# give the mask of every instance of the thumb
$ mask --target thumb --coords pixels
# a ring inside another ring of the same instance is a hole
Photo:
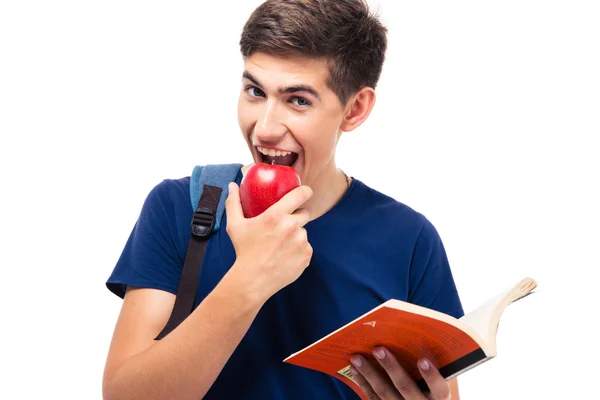
[[[229,182],[228,189],[229,193],[225,204],[228,221],[236,220],[244,218],[244,216],[239,193],[239,188],[235,182]]]

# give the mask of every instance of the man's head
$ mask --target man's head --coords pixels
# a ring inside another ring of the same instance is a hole
[[[375,102],[374,90],[380,77],[387,45],[386,30],[377,18],[371,14],[365,1],[357,0],[267,0],[254,11],[244,27],[240,42],[241,51],[245,61],[242,90],[239,103],[239,122],[255,160],[288,164],[293,163],[303,182],[309,184],[335,171],[334,154],[341,132],[353,130],[367,118]],[[275,158],[263,157],[260,152],[276,155],[275,150],[294,152],[287,158]]]
[[[280,57],[302,57],[327,60],[329,70],[328,85],[338,97],[342,104],[346,103],[350,96],[364,86],[375,88],[381,73],[387,44],[386,31],[378,19],[370,14],[367,3],[361,0],[268,0],[258,7],[252,14],[244,27],[240,42],[242,55],[246,58],[258,52]]]

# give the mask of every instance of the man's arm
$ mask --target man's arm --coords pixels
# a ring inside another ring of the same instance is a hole
[[[175,299],[173,294],[151,289],[128,289],[115,329],[106,364],[103,382],[104,400],[199,399],[206,394],[248,329],[261,307],[272,295],[298,278],[310,262],[312,251],[304,226],[310,219],[309,211],[298,208],[312,196],[312,190],[305,186],[294,189],[261,215],[250,219],[244,219],[238,185],[231,183],[229,189],[229,196],[225,203],[227,215],[227,231],[235,249],[236,261],[220,282],[183,323],[158,342],[154,340],[169,318]]]
[[[455,378],[451,380],[450,379],[449,383],[451,395],[451,400],[460,400],[459,392],[458,387],[458,383],[457,378]]]
[[[105,400],[130,399],[198,399],[204,396],[243,337],[265,300],[250,292],[242,292],[232,276],[226,276],[213,291],[183,323],[160,341],[154,340],[169,318],[175,299],[173,294],[159,290],[128,288],[113,336],[106,364],[103,382],[103,395]]]

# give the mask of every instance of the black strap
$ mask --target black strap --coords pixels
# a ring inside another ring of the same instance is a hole
[[[199,201],[198,206],[194,213],[191,225],[191,235],[187,250],[174,306],[168,322],[163,329],[154,340],[160,340],[178,326],[192,312],[203,258],[208,241],[212,233],[215,221],[216,211],[222,191],[219,187],[204,185],[202,195]]]

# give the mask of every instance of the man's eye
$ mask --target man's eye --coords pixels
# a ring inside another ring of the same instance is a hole
[[[265,94],[262,90],[256,87],[252,86],[251,86],[246,89],[246,90],[251,96],[256,97],[263,97]]]
[[[301,97],[292,97],[291,100],[294,105],[302,107],[310,106],[311,104],[309,101]]]

